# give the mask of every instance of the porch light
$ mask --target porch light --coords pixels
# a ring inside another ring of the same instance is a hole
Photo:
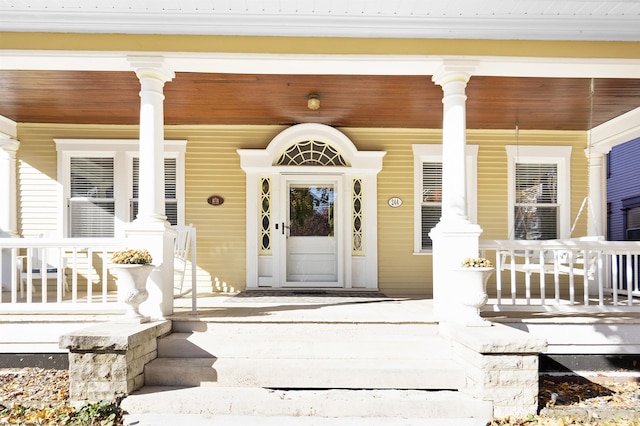
[[[307,105],[310,110],[316,110],[320,108],[320,103],[319,96],[316,94],[311,94],[308,96],[308,100]]]

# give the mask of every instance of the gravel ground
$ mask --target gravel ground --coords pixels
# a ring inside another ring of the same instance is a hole
[[[630,422],[612,423],[618,425],[640,425],[640,383],[638,378],[633,378],[623,381],[607,381],[606,376],[599,378],[596,383],[585,379],[570,379],[566,377],[544,377],[540,381],[539,403],[540,415],[544,417],[570,417],[579,423],[565,423],[576,424],[604,425],[612,419],[625,419]],[[36,368],[24,368],[20,369],[0,369],[0,411],[16,404],[39,407],[59,405],[68,401],[69,383],[68,371]],[[494,423],[498,424],[529,424],[527,423]]]

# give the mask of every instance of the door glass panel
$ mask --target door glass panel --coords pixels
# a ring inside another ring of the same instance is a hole
[[[336,286],[338,282],[338,270],[337,243],[335,235],[335,216],[334,212],[335,184],[296,183],[290,182],[287,187],[288,197],[287,221],[288,227],[286,234],[286,281],[288,285],[299,286]]]
[[[334,190],[332,186],[290,186],[290,236],[334,236],[334,221],[333,217],[334,203]]]

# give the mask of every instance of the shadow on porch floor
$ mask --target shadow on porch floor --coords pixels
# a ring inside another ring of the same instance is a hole
[[[169,318],[176,321],[198,319],[211,322],[303,322],[354,323],[358,322],[371,323],[435,323],[432,299],[416,297],[389,297],[377,292],[367,293],[331,292],[320,294],[310,292],[254,293],[249,292],[236,294],[216,294],[198,295],[198,316],[191,316],[191,297],[174,299],[174,314]]]

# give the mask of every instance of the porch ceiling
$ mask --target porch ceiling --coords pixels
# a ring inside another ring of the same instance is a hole
[[[241,2],[229,0],[190,0],[177,3],[173,0],[57,0],[51,3],[40,0],[5,0],[0,3],[0,31],[25,32],[246,35],[267,36],[441,39],[620,41],[635,42],[639,41],[640,5],[636,0],[535,0],[446,0],[416,1],[392,0],[369,2],[358,0],[266,0]],[[206,69],[236,73],[178,72],[174,80],[165,85],[165,120],[167,124],[291,124],[316,121],[333,126],[361,127],[440,128],[442,119],[442,90],[426,75],[371,75],[350,75],[319,71],[316,76],[287,70],[291,75],[239,73],[214,67]],[[499,73],[472,76],[467,89],[467,123],[469,128],[499,129],[514,128],[516,121],[521,129],[587,130],[640,106],[640,77],[629,73],[614,79],[595,73],[593,98],[590,78],[573,78],[522,77]],[[3,68],[0,73],[0,115],[18,122],[98,124],[137,124],[139,120],[139,82],[132,71],[72,71],[79,68],[55,68],[45,72],[36,61],[35,68]],[[305,104],[309,93],[318,93],[322,107],[312,112]],[[557,62],[548,69],[563,68]]]
[[[165,85],[165,122],[170,125],[193,124],[248,124],[261,125],[318,122],[334,126],[361,127],[440,128],[442,121],[442,88],[433,84],[429,76],[323,75],[282,75],[194,73],[178,72],[174,80]],[[499,129],[515,128],[516,121],[521,129],[560,130],[586,130],[640,106],[640,79],[594,79],[594,99],[590,98],[591,80],[586,78],[538,78],[473,76],[468,84],[467,117],[468,128]],[[139,120],[139,81],[133,72],[82,71],[40,71],[4,70],[0,73],[0,115],[18,122],[95,124],[137,124]],[[312,93],[320,95],[321,107],[314,111],[307,108],[307,96]]]

